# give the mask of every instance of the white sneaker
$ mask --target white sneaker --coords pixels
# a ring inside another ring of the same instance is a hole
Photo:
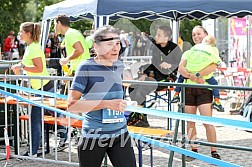
[[[28,151],[24,154],[23,155],[23,156],[27,156],[34,158],[38,157],[38,155],[36,154],[32,154],[34,155],[30,156],[30,153]]]

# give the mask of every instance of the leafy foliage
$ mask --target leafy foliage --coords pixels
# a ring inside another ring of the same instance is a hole
[[[192,44],[193,44],[192,37],[192,29],[197,25],[201,25],[201,21],[197,20],[191,20],[185,19],[181,21],[180,26],[180,35],[184,42],[185,41],[186,41]]]
[[[1,1],[0,10],[0,35],[3,39],[7,36],[9,31],[12,30],[13,30],[16,32],[18,32],[20,23],[22,23],[25,16],[24,11],[26,4],[30,1],[28,0],[3,0],[5,1]]]
[[[22,22],[29,21],[38,22],[41,20],[43,13],[44,7],[48,5],[51,5],[58,2],[63,1],[61,0],[3,0],[5,1],[1,1],[0,10],[0,41],[3,42],[3,40],[7,37],[10,30],[14,30],[16,34],[19,32],[19,27]]]
[[[89,20],[80,20],[82,21],[72,22],[70,26],[77,29],[83,33],[85,30],[91,30],[92,29],[92,25],[93,21]]]
[[[147,20],[145,19],[133,20],[123,19],[119,19],[121,20],[113,21],[110,20],[110,24],[113,25],[117,25],[115,26],[121,30],[125,30],[127,32],[131,32],[129,31],[135,32],[140,30],[142,32],[148,32],[149,34],[149,31],[152,21]],[[127,25],[127,23],[127,22],[131,22],[132,23],[128,23],[128,25],[132,24],[134,24],[134,26],[129,26],[125,27],[124,25]],[[120,24],[117,23],[120,22]]]
[[[44,7],[50,5],[63,1],[64,0],[5,0],[1,1],[0,10],[1,15],[0,16],[0,41],[4,40],[7,36],[9,31],[13,29],[16,33],[19,31],[19,27],[22,22],[29,21],[37,22],[41,21],[43,13]],[[201,23],[200,21],[192,20],[188,20],[184,19],[186,20],[181,21],[180,28],[180,33],[183,40],[188,41],[192,43],[191,32],[192,28],[196,25],[200,25]],[[156,21],[152,21],[144,19],[140,19],[138,20],[129,20],[134,24],[136,28],[143,32],[151,33],[154,37]],[[84,20],[80,21],[71,23],[71,27],[75,28],[83,32],[86,30],[90,30],[92,26],[92,21],[88,20]],[[132,31],[132,27],[120,27],[118,28],[123,29],[127,32]],[[110,21],[111,26],[116,23],[116,21]],[[123,22],[127,22],[127,19],[124,19]],[[163,21],[158,20],[162,23]],[[168,23],[164,22],[166,24],[170,24]]]
[[[164,25],[170,25],[170,20],[164,19],[160,19],[152,21],[145,19],[140,19],[138,20],[129,20],[142,32],[147,32],[151,34],[153,36],[155,36],[157,26]],[[201,25],[201,21],[197,20],[191,20],[185,19],[180,22],[180,33],[181,37],[184,41],[188,41],[189,43],[193,44],[192,38],[191,33],[192,35],[192,29],[197,25]],[[116,23],[119,21],[110,21],[110,24],[113,25],[116,24],[117,25],[117,28],[125,30],[126,32],[130,32],[131,31],[135,32],[136,31],[132,30],[132,26],[124,27],[123,27],[128,20],[126,19],[122,19],[120,20],[122,23],[120,28],[120,24],[117,24]]]

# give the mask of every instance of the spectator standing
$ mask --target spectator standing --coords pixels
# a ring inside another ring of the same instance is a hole
[[[145,56],[149,56],[152,55],[152,47],[153,45],[151,44],[155,43],[154,39],[148,34],[146,33],[147,40],[146,41],[145,52]]]
[[[4,54],[4,60],[12,60],[12,55],[11,50],[14,46],[15,36],[15,32],[13,31],[9,31],[8,37],[5,39],[3,50]]]
[[[129,32],[128,35],[129,47],[128,45],[129,51],[128,52],[128,56],[132,56],[133,52],[134,41],[133,40],[133,32]]]
[[[57,70],[57,74],[58,76],[62,76],[62,71],[61,66],[59,62],[59,58],[61,58],[61,56],[59,46],[59,39],[57,35],[53,32],[52,33],[51,31],[49,40],[51,41],[50,48],[50,53],[49,68],[53,68]]]
[[[213,94],[211,90],[204,88],[191,88],[187,87],[185,91],[185,112],[189,114],[196,114],[198,108],[200,115],[207,116],[212,116],[212,110]],[[205,81],[213,75],[213,71],[217,68],[217,64],[213,63],[205,66],[203,61],[202,64],[202,70],[195,72],[190,68],[186,69],[187,62],[191,65],[198,65],[202,62],[194,61],[197,59],[191,59],[189,55],[188,57],[182,57],[179,67],[179,72],[184,78],[188,78],[185,83],[194,84],[209,84]],[[208,35],[207,31],[201,26],[195,26],[192,31],[192,38],[195,44],[200,44],[204,38]],[[206,130],[207,140],[212,143],[216,143],[216,139],[217,141],[215,126],[207,124],[203,124]],[[187,134],[189,140],[195,140],[197,132],[196,131],[195,122],[187,121]],[[212,157],[214,158],[221,159],[220,155],[217,152],[217,147],[210,147]],[[197,146],[192,144],[191,147],[192,151],[198,152]]]
[[[27,45],[22,62],[14,65],[11,68],[15,74],[20,74],[21,70],[24,70],[28,76],[50,76],[46,68],[46,62],[44,53],[39,43],[40,36],[40,32],[41,26],[37,23],[29,22],[25,22],[20,25],[20,29],[19,36],[20,34],[20,39],[24,41]],[[32,106],[31,113],[31,126],[32,154],[28,150],[23,156],[30,156],[37,157],[39,147],[41,143],[41,137],[42,119],[41,108],[37,106]],[[32,89],[46,91],[50,92],[54,92],[54,84],[52,80],[43,80],[43,85],[41,88],[42,82],[40,79],[31,79],[31,82],[30,82]],[[67,134],[62,132],[60,135],[61,139],[66,140]],[[57,127],[61,129],[65,128],[61,126]],[[35,96],[40,96],[39,94]]]
[[[142,45],[140,38],[140,33],[138,32],[136,32],[135,38],[134,42],[135,41],[134,43],[133,52],[135,56],[140,56],[141,52],[140,54],[140,49]]]
[[[215,47],[216,43],[216,42],[215,38],[211,35],[207,35],[203,40],[201,44],[198,44],[193,47],[188,51],[184,53],[182,57],[185,59],[187,58],[190,59],[195,59],[194,63],[192,64],[187,63],[186,68],[196,73],[197,72],[201,70],[202,70],[202,65],[203,67],[205,66],[214,63],[219,65],[221,64],[221,60],[219,56],[219,52],[217,48]],[[213,108],[217,110],[217,111],[224,112],[224,108],[221,104],[220,99],[220,94],[218,89],[213,89],[214,103],[213,101],[212,108]],[[179,94],[181,90],[181,87],[176,87],[174,96],[172,100],[170,101],[173,103],[179,102],[180,100]],[[208,79],[206,79],[206,82],[211,85],[218,85],[218,82],[213,76]],[[180,75],[177,82],[179,83],[183,83],[185,78],[181,75]],[[197,62],[199,63],[195,63],[195,62]]]
[[[123,56],[121,57],[125,56],[125,51],[127,48],[129,44],[127,37],[127,36],[124,30],[122,30],[120,36],[121,48],[120,52],[120,56]]]
[[[140,56],[145,56],[146,43],[148,39],[146,36],[145,32],[141,32],[139,47],[140,49]]]
[[[21,41],[19,34],[17,37],[17,39],[19,42],[18,43],[18,47],[19,59],[22,60],[25,50],[25,43],[22,39]]]

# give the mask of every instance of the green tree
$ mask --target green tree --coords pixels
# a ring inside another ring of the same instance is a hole
[[[28,21],[32,21],[37,22],[41,21],[43,15],[44,7],[50,5],[63,1],[64,0],[5,0],[2,2],[1,0],[0,11],[1,15],[0,16],[0,36],[5,39],[9,31],[13,30],[17,33],[19,30],[19,25],[23,22]],[[196,25],[200,25],[201,23],[200,21],[183,19],[181,22],[180,27],[180,33],[183,40],[187,41],[192,43],[191,32],[192,28]],[[137,20],[130,20],[140,31],[144,32],[153,33],[151,28],[153,21],[145,19],[141,19]],[[80,21],[71,23],[71,27],[78,29],[82,32],[86,30],[90,30],[92,25],[92,21],[88,20],[84,20]],[[127,32],[132,31],[131,28],[133,27],[122,27],[119,29],[123,29]],[[116,21],[110,21],[111,26],[116,23]]]
[[[135,20],[121,19],[119,20],[121,24],[117,24],[118,22],[118,20],[114,21],[110,20],[110,25],[115,25],[116,23],[116,27],[120,29],[121,30],[125,30],[127,32],[133,31],[134,32],[138,30],[140,30],[142,32],[149,32],[150,26],[152,22],[152,21],[144,19]],[[130,26],[126,27],[123,25],[127,25],[127,22],[130,22],[134,24],[135,26],[136,27],[132,27]],[[135,29],[137,26],[137,30]]]
[[[23,23],[23,19],[25,15],[23,9],[27,8],[26,7],[26,4],[30,1],[28,0],[4,0],[6,1],[1,1],[0,10],[0,35],[2,38],[2,40],[6,38],[10,30],[14,30],[17,33],[19,30],[19,26],[22,21]]]
[[[119,20],[123,23],[125,23],[129,21],[133,23],[141,32],[148,32],[153,36],[155,36],[157,26],[164,25],[170,25],[170,20],[166,19],[160,19],[152,21],[146,19],[132,20],[125,19],[121,19]],[[183,40],[186,41],[191,42],[189,43],[193,44],[192,37],[192,29],[197,25],[201,25],[201,21],[199,20],[191,20],[185,19],[181,21],[180,22],[180,34]],[[132,31],[132,27],[123,27],[126,24],[122,24],[121,23],[122,27],[121,28],[119,24],[116,24],[118,22],[118,20],[116,21],[110,21],[110,24],[113,25],[115,24],[117,25],[117,28],[124,30],[127,32],[128,32]]]
[[[197,20],[191,20],[185,19],[181,21],[180,24],[180,35],[184,42],[185,41],[186,41],[192,44],[193,44],[192,37],[192,29],[197,25],[201,25],[201,21]]]
[[[76,22],[72,22],[70,25],[71,27],[76,29],[82,32],[82,33],[86,30],[91,30],[92,29],[92,25],[93,21],[85,19],[86,20],[81,20]]]
[[[3,0],[5,1],[1,1],[0,10],[1,15],[0,16],[0,35],[2,39],[1,43],[8,35],[9,30],[13,30],[17,33],[19,31],[19,27],[22,22],[29,21],[39,22],[42,18],[44,7],[48,5],[51,5],[58,2],[62,1],[64,0]]]

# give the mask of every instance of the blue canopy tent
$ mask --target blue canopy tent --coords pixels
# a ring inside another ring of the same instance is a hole
[[[72,21],[76,21],[80,19],[94,19],[95,27],[100,27],[100,25],[107,25],[109,20],[110,19],[115,20],[121,18],[135,19],[139,19],[144,18],[152,20],[159,18],[165,18],[173,20],[173,40],[177,42],[178,26],[178,22],[184,18],[193,19],[197,19],[202,20],[208,18],[214,19],[221,16],[228,17],[236,16],[241,17],[252,14],[252,0],[243,0],[241,1],[233,0],[164,0],[67,0],[50,6],[46,6],[44,10],[42,22],[42,38],[41,40],[43,48],[47,38],[51,20],[55,18],[58,14],[65,14],[70,17]]]

